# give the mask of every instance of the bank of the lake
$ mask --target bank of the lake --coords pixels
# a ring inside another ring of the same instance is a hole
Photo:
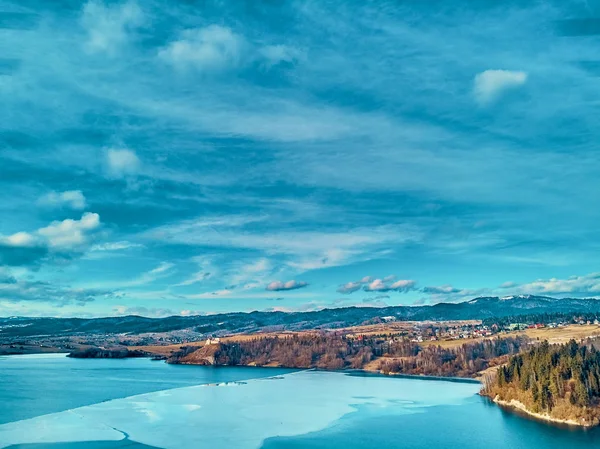
[[[522,403],[518,400],[512,399],[509,401],[501,400],[497,396],[492,399],[492,402],[509,411],[517,414],[553,425],[575,427],[588,428],[597,427],[597,424],[588,423],[582,420],[568,419],[562,419],[550,416],[548,413],[537,413],[530,410]]]

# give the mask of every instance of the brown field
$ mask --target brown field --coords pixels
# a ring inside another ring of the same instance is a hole
[[[200,347],[205,345],[206,339],[203,339],[198,341],[182,343],[181,344],[163,345],[128,346],[128,349],[133,350],[142,350],[154,354],[164,356],[168,356],[186,346],[196,346]],[[304,335],[317,332],[318,331],[308,330],[310,331],[292,332],[271,332],[247,334],[239,334],[220,338],[220,342],[235,342],[246,341],[258,338],[273,337],[285,338],[297,334],[302,334]]]
[[[418,344],[425,346],[440,346],[444,348],[451,348],[492,338],[503,338],[511,336],[525,335],[534,340],[547,340],[552,344],[567,342],[572,339],[579,340],[589,337],[600,336],[600,325],[570,325],[565,327],[555,328],[528,329],[521,331],[517,331],[498,334],[488,337],[452,340],[424,341]],[[434,322],[394,322],[389,323],[334,329],[329,331],[348,333],[355,336],[362,335],[391,335],[404,331],[411,330],[420,325],[434,324]],[[272,332],[234,335],[220,338],[224,342],[244,341],[264,337],[276,337],[283,338],[298,334],[303,335],[320,332],[316,330],[293,332]],[[193,342],[163,346],[130,346],[129,349],[143,350],[153,354],[168,356],[183,346],[204,346],[205,340]],[[435,322],[437,324],[451,324],[455,325],[472,324],[479,324],[479,321],[456,321],[452,322]],[[375,360],[370,363],[370,368],[374,368],[379,361]]]
[[[554,328],[529,329],[522,331],[517,331],[504,334],[508,336],[513,335],[527,335],[529,338],[537,340],[547,340],[552,344],[565,343],[572,339],[579,340],[589,337],[600,336],[600,325],[569,325],[564,327]]]
[[[431,325],[452,325],[456,326],[469,325],[476,325],[481,324],[481,320],[461,320],[459,321],[393,321],[393,322],[368,325],[355,326],[336,329],[328,329],[331,331],[336,331],[351,332],[355,334],[369,335],[390,334],[413,329],[416,327],[421,327]]]

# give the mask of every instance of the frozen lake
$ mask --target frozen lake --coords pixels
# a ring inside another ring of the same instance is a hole
[[[0,397],[17,419],[7,419],[5,410],[0,428],[0,447],[36,449],[105,449],[154,447],[168,449],[201,448],[272,449],[314,447],[331,448],[393,447],[418,448],[439,444],[445,447],[480,448],[582,447],[600,443],[600,434],[596,431],[570,431],[551,427],[504,412],[476,395],[480,385],[473,383],[354,375],[342,373],[243,368],[176,367],[144,359],[129,360],[77,360],[55,357],[0,358],[0,381],[6,380],[7,373],[19,373],[20,379],[9,392],[4,387]],[[25,403],[36,396],[41,401],[35,416],[36,400],[25,411],[18,408],[19,396]],[[54,393],[60,400],[51,400]],[[41,382],[36,389],[36,377]]]

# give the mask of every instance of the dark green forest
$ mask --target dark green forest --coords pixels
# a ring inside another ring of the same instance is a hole
[[[505,401],[516,400],[525,405],[528,410],[537,413],[543,413],[558,419],[582,420],[589,424],[598,422],[597,406],[600,398],[600,354],[591,340],[580,344],[573,340],[563,345],[550,345],[546,341],[521,354],[511,357],[507,364],[499,368],[494,380],[485,385],[483,393],[491,397]]]

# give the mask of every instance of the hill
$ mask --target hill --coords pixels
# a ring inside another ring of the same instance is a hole
[[[573,340],[563,345],[550,345],[546,341],[524,353],[511,357],[507,364],[498,368],[496,375],[491,379],[487,379],[482,393],[500,404],[511,406],[546,420],[584,426],[600,425],[600,354],[593,345],[591,340],[584,344],[578,344]]]
[[[0,318],[0,344],[19,338],[38,336],[61,336],[103,334],[133,334],[167,332],[182,330],[188,330],[198,334],[213,334],[217,335],[265,330],[298,330],[328,328],[337,328],[382,322],[383,318],[401,321],[413,321],[480,320],[488,318],[526,315],[568,313],[577,313],[600,314],[600,299],[556,298],[540,296],[523,295],[502,297],[480,297],[460,303],[441,303],[429,306],[396,306],[379,308],[367,307],[353,307],[329,309],[307,312],[264,312],[236,313],[190,316],[173,316],[162,318],[152,318],[137,316],[114,317],[83,319],[79,318],[36,318],[18,317]]]

